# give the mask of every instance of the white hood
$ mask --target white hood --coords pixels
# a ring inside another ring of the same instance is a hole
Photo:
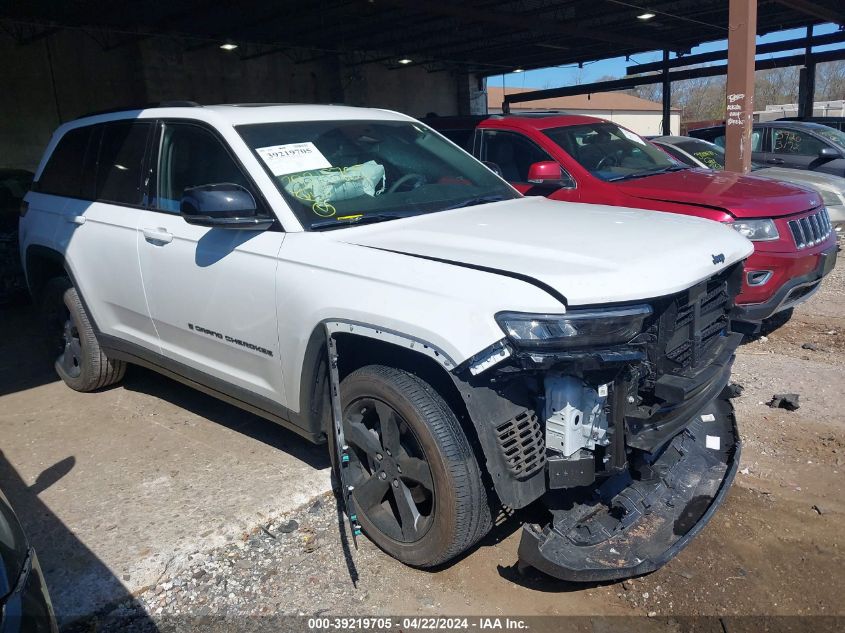
[[[537,196],[419,216],[377,224],[339,230],[328,235],[342,242],[503,271],[528,277],[550,286],[565,297],[569,305],[599,304],[655,298],[684,290],[751,254],[754,245],[731,228],[709,220],[668,213],[598,205],[552,201]]]

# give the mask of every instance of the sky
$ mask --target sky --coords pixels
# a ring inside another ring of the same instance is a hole
[[[662,60],[662,52],[656,52],[635,55],[628,61],[621,57],[585,64],[582,70],[576,66],[556,67],[488,77],[488,85],[515,87],[540,88],[566,86],[578,83],[590,83],[607,76],[625,77],[627,66]],[[804,28],[792,29],[757,37],[757,44],[773,42],[803,37],[806,32]],[[691,54],[727,49],[727,39],[704,44],[692,49]],[[832,24],[825,24],[814,27],[813,35],[821,35],[835,32],[839,28]],[[845,48],[845,43],[814,47],[814,52]],[[795,51],[784,51],[758,57],[758,59],[779,57],[795,53]]]

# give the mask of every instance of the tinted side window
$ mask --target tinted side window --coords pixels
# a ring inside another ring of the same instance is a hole
[[[79,198],[84,196],[83,186],[86,158],[92,133],[92,127],[84,127],[68,131],[60,140],[50,157],[39,179],[37,190],[49,194]]]
[[[752,152],[757,152],[764,151],[762,144],[764,136],[764,130],[753,130],[751,136],[751,146]],[[726,144],[726,139],[725,134],[721,134],[712,139],[712,142],[720,147],[725,148]]]
[[[826,146],[821,141],[803,132],[789,129],[780,129],[772,128],[773,142],[773,152],[780,154],[802,155],[807,156],[814,156],[818,155],[819,150]]]
[[[213,134],[201,127],[189,124],[165,124],[162,136],[158,170],[157,195],[153,205],[157,208],[166,211],[179,212],[182,195],[186,188],[203,185],[228,183],[239,185],[251,191],[252,186],[225,147]]]
[[[494,130],[483,130],[483,136],[484,160],[495,163],[500,169],[505,180],[513,182],[527,182],[529,168],[533,163],[554,160],[543,150],[533,142],[519,134]]]
[[[139,123],[109,123],[103,127],[98,157],[96,184],[96,199],[117,203],[137,205],[142,203],[143,181],[143,161],[149,133],[152,128],[152,122]]]

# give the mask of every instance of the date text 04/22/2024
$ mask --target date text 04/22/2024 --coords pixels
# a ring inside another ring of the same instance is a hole
[[[519,618],[481,617],[474,618],[458,617],[410,617],[400,618],[378,617],[351,617],[347,618],[339,617],[317,617],[308,619],[308,631],[344,630],[353,631],[364,630],[377,631],[440,630],[521,630],[530,628],[524,620]]]

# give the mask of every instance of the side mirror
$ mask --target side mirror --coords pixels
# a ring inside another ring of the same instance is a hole
[[[554,161],[541,161],[530,165],[527,178],[528,182],[537,185],[549,185],[558,188],[575,188],[575,183],[570,174],[564,171],[560,165]]]
[[[550,181],[559,182],[562,177],[562,170],[559,164],[553,161],[541,161],[530,165],[527,178],[528,182],[535,184],[542,184]]]
[[[830,147],[822,147],[818,153],[819,158],[828,159],[834,159],[839,158],[843,155],[834,148]]]
[[[188,187],[184,190],[180,205],[180,213],[187,223],[200,226],[236,229],[266,230],[274,223],[272,219],[258,216],[257,204],[252,194],[240,185],[228,183],[220,183]]]
[[[503,174],[499,165],[493,162],[489,161],[482,161],[482,163],[489,169],[499,176],[503,178]]]

